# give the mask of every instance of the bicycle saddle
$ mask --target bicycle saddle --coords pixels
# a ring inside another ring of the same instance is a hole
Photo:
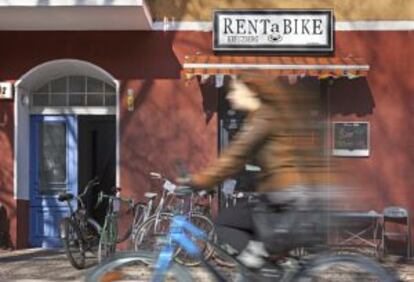
[[[153,192],[146,192],[144,195],[145,198],[150,199],[148,200],[154,199],[156,198],[158,194]]]
[[[60,193],[58,197],[58,201],[62,202],[65,201],[69,201],[73,199],[74,197],[74,195],[69,193]]]

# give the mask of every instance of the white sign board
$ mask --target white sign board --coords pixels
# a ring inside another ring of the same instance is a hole
[[[12,99],[12,83],[10,82],[0,82],[0,99]]]
[[[258,51],[297,52],[333,52],[333,11],[329,9],[317,10],[284,10],[219,10],[214,12],[214,22],[213,49],[216,51]]]

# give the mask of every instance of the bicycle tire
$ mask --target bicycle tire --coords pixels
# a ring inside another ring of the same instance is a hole
[[[194,213],[189,216],[189,221],[194,225],[201,229],[207,233],[210,240],[214,240],[214,224],[209,218],[204,215],[196,213]],[[188,256],[185,251],[180,248],[178,248],[175,254],[174,259],[177,263],[182,264],[186,266],[197,266],[201,264],[201,261]],[[196,244],[203,250],[203,256],[206,261],[211,258],[214,252],[214,248],[206,240],[197,240]],[[209,230],[204,229],[208,225]],[[205,246],[200,246],[199,243],[201,243]],[[207,225],[201,224],[203,221]]]
[[[169,231],[169,227],[171,219],[173,215],[169,213],[161,213],[158,215],[154,215],[148,218],[146,221],[141,224],[137,233],[137,237],[135,238],[134,247],[136,251],[140,250],[149,251],[155,251],[157,243],[156,241],[156,237],[166,235]]]
[[[81,269],[85,268],[85,257],[84,244],[78,227],[72,218],[67,218],[62,219],[59,226],[60,230],[60,234],[63,246],[65,250],[66,255],[68,258],[70,263],[73,267],[77,269]],[[78,250],[78,256],[76,254]]]
[[[114,216],[107,218],[105,224],[101,231],[98,250],[98,262],[100,263],[104,260],[109,258],[109,257],[113,256],[116,250],[117,240],[116,241],[117,236],[117,232],[116,219],[114,221]]]
[[[397,277],[392,273],[388,271],[378,263],[364,256],[353,254],[332,254],[330,255],[320,256],[309,260],[301,270],[294,275],[292,281],[307,281],[317,279],[316,281],[325,281],[322,275],[331,275],[331,280],[327,281],[336,281],[340,278],[343,279],[344,272],[340,272],[341,270],[348,271],[350,276],[354,276],[354,280],[345,280],[348,281],[371,281],[370,278],[375,277],[374,281],[387,282],[393,282],[398,281]],[[326,272],[326,269],[332,268],[334,267],[333,272]],[[360,270],[364,270],[363,277],[362,278]],[[333,278],[332,275],[337,275]],[[355,269],[356,266],[359,269]]]
[[[137,205],[133,205],[135,206],[128,208],[128,210],[126,212],[122,213],[124,216],[129,214],[132,213],[133,215],[132,222],[134,223],[131,225],[129,225],[128,229],[124,232],[120,232],[123,230],[118,230],[117,234],[117,238],[116,243],[118,244],[123,242],[130,238],[132,233],[135,221],[136,212],[135,208],[136,210]],[[118,213],[116,219],[119,220],[122,215]]]
[[[91,218],[87,218],[86,221],[86,228],[81,226],[80,230],[82,235],[83,240],[84,238],[85,251],[89,251],[95,255],[96,256],[98,252],[100,236],[101,232],[101,227],[98,222]]]
[[[144,203],[136,203],[134,206],[134,216],[132,224],[130,228],[131,229],[130,231],[131,241],[134,242],[135,240],[135,238],[140,227],[143,223],[145,218],[146,208],[147,210],[147,205]]]
[[[86,277],[85,282],[102,282],[106,275],[113,273],[116,273],[116,268],[121,268],[128,265],[128,264],[140,262],[149,266],[154,264],[158,258],[157,254],[150,252],[141,251],[137,252],[130,252],[126,253],[118,254],[111,259],[99,265],[92,270]],[[186,269],[176,263],[172,262],[169,268],[169,273],[173,274],[177,281],[182,282],[188,282],[193,281],[192,277]]]

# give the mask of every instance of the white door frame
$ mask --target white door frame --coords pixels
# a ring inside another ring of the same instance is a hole
[[[120,82],[109,73],[98,66],[86,61],[74,59],[58,59],[41,64],[31,69],[22,76],[15,82],[14,117],[14,199],[29,200],[30,184],[30,110],[27,104],[28,99],[34,89],[49,81],[62,76],[73,75],[82,75],[95,77],[107,82],[115,84],[116,90],[116,104],[115,108],[116,124],[116,186],[120,186],[120,107],[119,103],[120,99]],[[76,108],[66,108],[60,110],[51,108],[45,110],[42,114],[48,114],[52,113],[57,114],[77,114],[100,115],[111,114],[104,107],[97,108],[92,107]]]

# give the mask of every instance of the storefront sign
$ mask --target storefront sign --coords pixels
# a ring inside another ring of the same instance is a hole
[[[0,99],[11,99],[12,97],[12,83],[10,82],[0,82]]]
[[[213,50],[218,51],[254,51],[277,52],[332,52],[334,47],[333,40],[333,11],[328,9],[321,10],[219,10],[214,12]]]

